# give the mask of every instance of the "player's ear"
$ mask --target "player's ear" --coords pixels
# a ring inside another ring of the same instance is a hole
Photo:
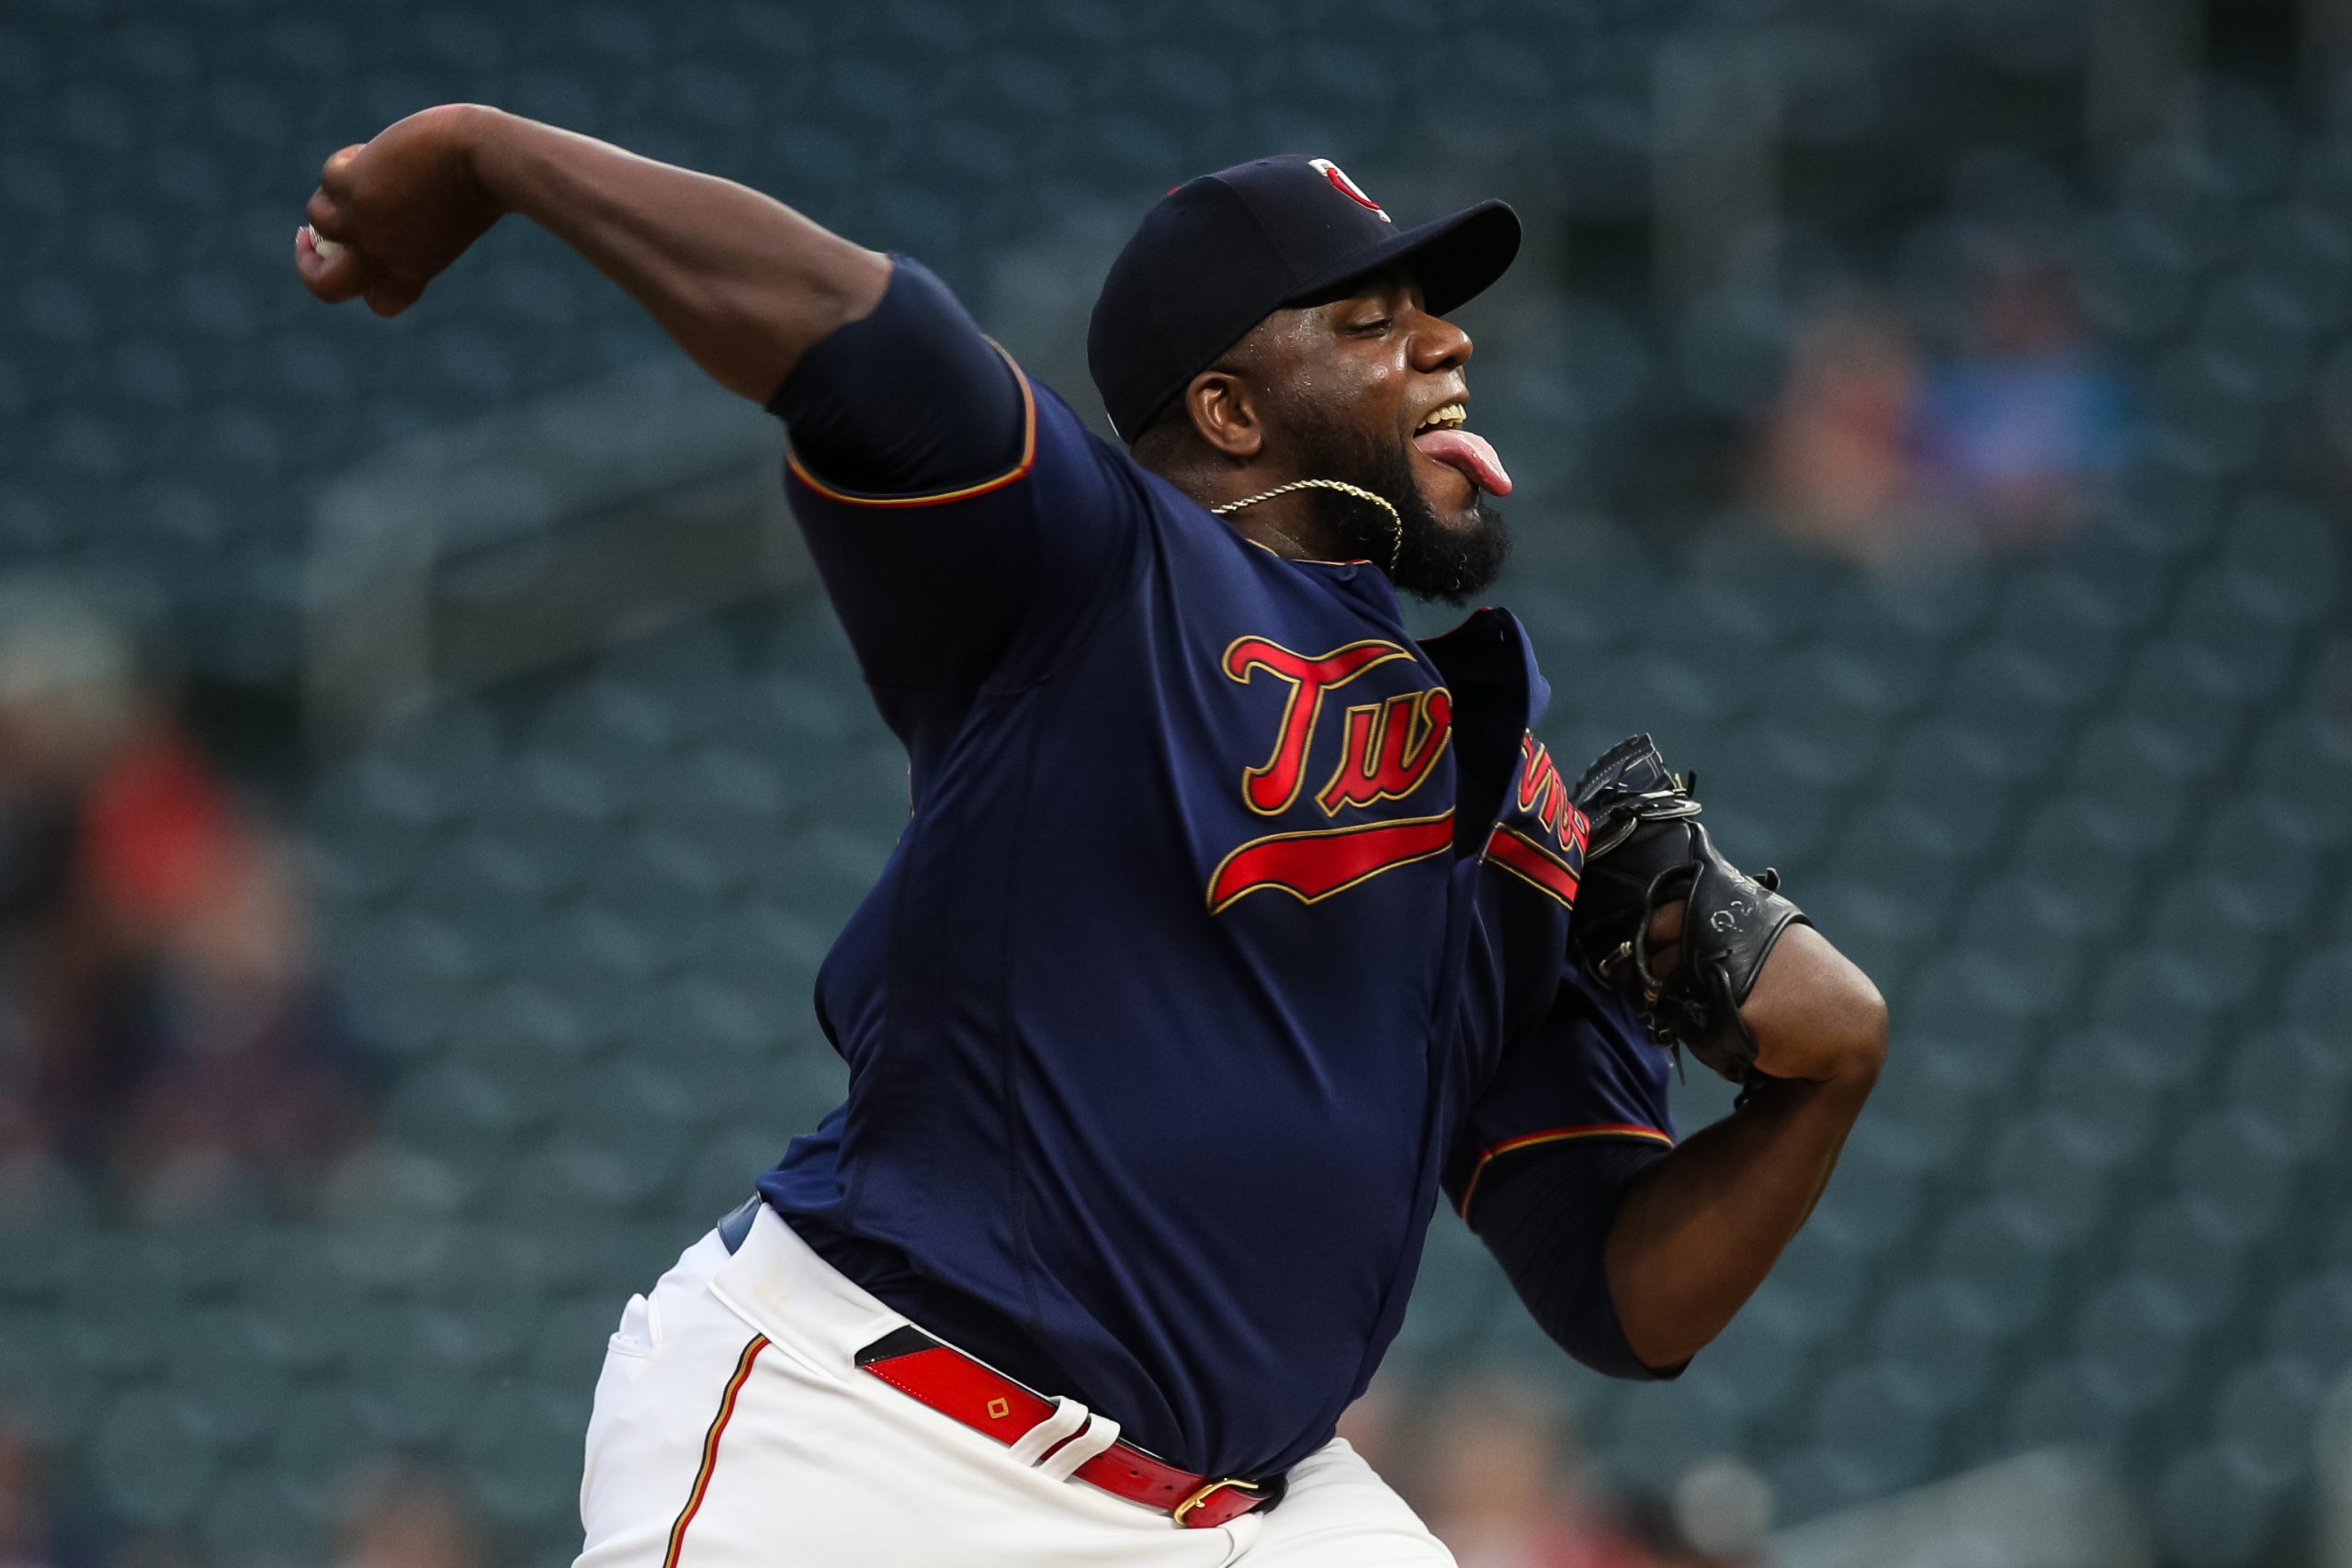
[[[1239,460],[1255,457],[1263,446],[1264,433],[1255,391],[1245,378],[1231,370],[1213,368],[1195,377],[1183,393],[1186,412],[1199,437],[1216,454]]]

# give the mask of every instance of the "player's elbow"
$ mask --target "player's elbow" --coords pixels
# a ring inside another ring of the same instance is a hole
[[[1614,1380],[1631,1382],[1670,1382],[1679,1379],[1708,1340],[1703,1337],[1689,1344],[1636,1343],[1634,1326],[1630,1325],[1612,1340],[1573,1339],[1553,1334],[1553,1341],[1587,1370]]]

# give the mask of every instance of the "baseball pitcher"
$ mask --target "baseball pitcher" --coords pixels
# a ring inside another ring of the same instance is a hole
[[[982,1565],[991,1568],[1340,1568],[1451,1562],[1445,1549],[1333,1430],[1395,1337],[1440,1195],[1482,1236],[1548,1334],[1581,1361],[1627,1379],[1671,1378],[1727,1323],[1809,1213],[1884,1059],[1887,1021],[1877,991],[1763,874],[1744,874],[1711,841],[1697,798],[1645,736],[1570,775],[1534,736],[1550,694],[1520,623],[1496,608],[1418,641],[1400,620],[1399,593],[1465,603],[1499,570],[1508,470],[1469,423],[1471,338],[1449,318],[1513,260],[1520,222],[1499,201],[1408,228],[1328,159],[1272,156],[1183,183],[1147,212],[1093,304],[1089,363],[1115,444],[1023,369],[916,260],[865,250],[753,191],[481,107],[443,106],[329,158],[295,248],[311,292],[397,314],[505,214],[541,223],[632,295],[710,377],[781,417],[789,500],[882,716],[910,755],[913,809],[889,862],[821,967],[813,1005],[851,1073],[849,1096],[621,1318],[587,1431],[581,1568]],[[1681,1049],[1745,1086],[1734,1113],[1678,1143],[1664,1090]]]

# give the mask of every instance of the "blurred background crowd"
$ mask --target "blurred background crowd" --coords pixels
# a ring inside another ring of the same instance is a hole
[[[816,964],[898,832],[904,776],[779,509],[775,430],[684,374],[636,310],[541,234],[503,229],[398,322],[322,310],[293,281],[290,235],[322,155],[433,101],[483,99],[762,186],[862,241],[922,255],[1028,367],[1091,410],[1080,345],[1095,281],[1139,213],[1180,179],[1269,150],[1330,155],[1401,218],[1501,194],[1530,226],[1520,266],[1471,310],[1476,419],[1520,479],[1508,603],[1531,624],[1557,693],[1544,739],[1566,759],[1645,728],[1699,774],[1734,855],[1770,863],[1894,1004],[1894,1060],[1811,1228],[1727,1336],[1671,1387],[1609,1385],[1544,1345],[1471,1235],[1441,1213],[1405,1337],[1347,1427],[1472,1568],[1630,1568],[1690,1562],[2351,1565],[2352,1098],[2352,645],[2344,491],[2352,473],[2352,7],[2333,0],[1267,0],[640,4],[8,0],[0,22],[0,1556],[4,1568],[442,1568],[568,1562],[586,1404],[616,1314],[842,1091],[808,1001]],[[1686,1129],[1726,1109],[1717,1084],[1678,1089]]]

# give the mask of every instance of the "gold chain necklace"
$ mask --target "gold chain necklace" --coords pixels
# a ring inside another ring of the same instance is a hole
[[[1388,570],[1392,578],[1401,558],[1403,527],[1401,514],[1396,507],[1385,498],[1368,490],[1340,480],[1326,479],[1307,479],[1281,485],[1260,494],[1208,508],[1216,515],[1228,515],[1239,510],[1290,492],[1311,488],[1329,489],[1378,505],[1391,515],[1393,527],[1392,557]]]

